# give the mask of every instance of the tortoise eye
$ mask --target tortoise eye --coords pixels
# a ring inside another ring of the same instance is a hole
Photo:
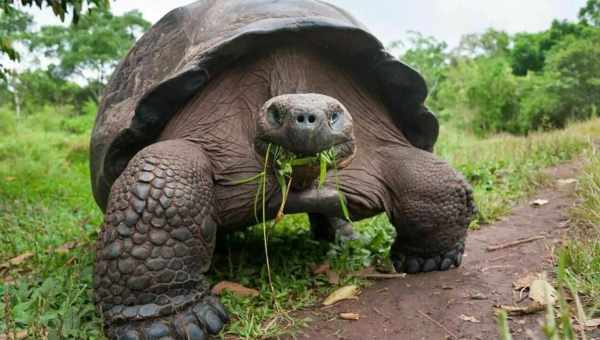
[[[330,124],[335,124],[338,120],[340,116],[340,113],[338,112],[333,112],[330,117]]]
[[[269,121],[273,124],[280,125],[282,125],[283,121],[283,114],[279,108],[275,106],[271,106],[268,110],[267,113],[267,117]]]

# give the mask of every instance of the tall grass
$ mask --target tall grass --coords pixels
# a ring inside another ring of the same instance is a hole
[[[583,302],[588,306],[590,315],[599,315],[600,309],[600,150],[597,143],[594,148],[585,153],[586,166],[577,186],[577,193],[578,204],[571,210],[570,233],[571,239],[559,252],[559,257],[563,259],[564,273],[564,283],[573,287],[582,297]]]

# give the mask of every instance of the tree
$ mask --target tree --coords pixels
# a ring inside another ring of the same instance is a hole
[[[490,28],[482,34],[467,34],[462,37],[458,47],[454,52],[455,57],[468,57],[472,58],[480,56],[491,57],[503,56],[509,53],[509,48],[511,41],[511,39],[508,33]]]
[[[28,30],[32,22],[32,17],[24,12],[14,9],[10,11],[6,11],[0,8],[0,58],[3,52],[9,59],[14,61],[18,61],[20,57],[13,45],[14,41],[18,39],[22,34]],[[6,80],[8,70],[6,68],[0,61],[0,78]]]
[[[588,0],[585,6],[579,10],[579,18],[583,23],[594,26],[600,26],[600,0]]]
[[[397,41],[392,43],[391,47],[408,47],[400,57],[402,61],[419,71],[425,79],[430,91],[429,104],[435,108],[435,101],[438,85],[443,79],[444,75],[444,71],[447,66],[447,44],[430,36],[425,36],[418,32],[410,31],[409,36],[406,43],[402,41]]]
[[[538,72],[542,70],[546,62],[546,57],[552,48],[568,37],[583,37],[590,32],[584,25],[563,21],[554,20],[549,30],[538,33],[518,33],[514,38],[514,46],[510,53],[511,63],[514,74],[522,76],[526,75],[528,71]]]
[[[72,22],[76,24],[81,14],[84,3],[86,3],[89,8],[109,8],[109,0],[20,0],[19,3],[23,6],[31,7],[35,5],[41,9],[44,7],[50,7],[55,15],[59,17],[63,21],[65,20],[65,16],[70,12],[72,13]],[[16,10],[15,0],[2,0],[0,3],[0,9],[9,13],[14,10]]]
[[[149,23],[143,19],[142,14],[138,11],[127,12],[121,16],[115,16],[108,11],[96,9],[81,17],[77,25],[73,25],[69,27],[59,26],[45,26],[37,33],[30,35],[30,50],[43,52],[45,56],[55,58],[57,62],[54,68],[55,76],[63,79],[74,75],[96,87],[96,102],[100,96],[100,92],[107,81],[107,77],[118,62],[127,52],[137,37],[149,27]]]
[[[554,75],[552,94],[561,99],[559,110],[562,123],[571,118],[580,119],[585,119],[599,112],[600,108],[600,66],[600,29],[594,29],[586,39],[577,39],[573,37],[564,41],[553,49],[548,58],[546,72]]]
[[[4,54],[9,60],[18,61],[20,56],[13,46],[14,35],[15,33],[24,31],[28,28],[32,21],[31,17],[18,9],[15,0],[0,0],[0,59]],[[89,8],[103,8],[105,9],[109,7],[109,0],[20,0],[19,3],[23,6],[31,6],[35,5],[41,8],[46,7],[50,7],[55,15],[64,21],[67,13],[72,12],[72,19],[73,23],[77,23],[82,11],[83,4],[86,2]],[[0,63],[0,78],[6,78],[7,69]]]

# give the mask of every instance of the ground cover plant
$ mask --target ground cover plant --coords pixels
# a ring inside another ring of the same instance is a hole
[[[74,114],[72,109],[65,107],[15,120],[12,112],[4,107],[1,111],[4,131],[0,137],[0,257],[0,263],[13,262],[10,266],[1,267],[0,303],[0,332],[27,332],[30,336],[76,338],[101,338],[101,322],[96,315],[91,299],[93,246],[102,215],[91,197],[87,159],[89,129],[93,120],[93,110],[83,115]],[[346,243],[325,244],[312,240],[306,215],[292,215],[279,222],[268,234],[273,293],[269,287],[263,247],[263,230],[260,225],[228,236],[226,241],[218,244],[217,268],[228,268],[213,275],[213,282],[224,280],[233,281],[258,290],[258,297],[240,297],[226,293],[223,300],[233,316],[233,321],[222,336],[247,338],[268,337],[290,331],[303,322],[290,315],[291,311],[314,305],[336,287],[325,276],[312,274],[313,267],[327,260],[340,277],[338,285],[368,283],[349,274],[371,264],[386,265],[388,249],[393,239],[393,229],[384,215],[355,224],[360,238]],[[600,122],[596,120],[571,125],[567,130],[533,134],[527,138],[502,135],[483,140],[449,128],[444,131],[436,151],[464,173],[474,185],[476,198],[480,210],[478,222],[489,222],[508,212],[512,204],[524,197],[544,180],[539,171],[547,166],[570,159],[590,149],[590,136],[598,131]]]

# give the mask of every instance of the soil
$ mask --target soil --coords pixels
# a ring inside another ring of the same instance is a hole
[[[568,208],[574,204],[574,184],[559,185],[558,180],[576,177],[582,162],[571,162],[547,169],[554,183],[540,190],[527,201],[515,207],[511,215],[491,225],[482,226],[480,230],[470,232],[462,267],[448,271],[409,275],[404,278],[379,281],[363,291],[358,300],[343,301],[332,308],[307,311],[305,317],[315,320],[297,334],[297,338],[306,339],[493,339],[498,338],[494,305],[518,305],[521,299],[519,291],[513,290],[513,282],[529,273],[547,271],[551,279],[553,264],[553,250],[561,241],[568,227]],[[544,312],[529,315],[509,317],[509,326],[514,339],[543,338],[540,325],[544,317]],[[534,236],[544,236],[534,241],[489,252],[487,247],[505,244]],[[361,318],[357,321],[340,320],[339,314],[344,312],[358,313]],[[547,204],[535,207],[529,203],[537,198],[548,200]],[[477,320],[464,320],[472,317]]]

